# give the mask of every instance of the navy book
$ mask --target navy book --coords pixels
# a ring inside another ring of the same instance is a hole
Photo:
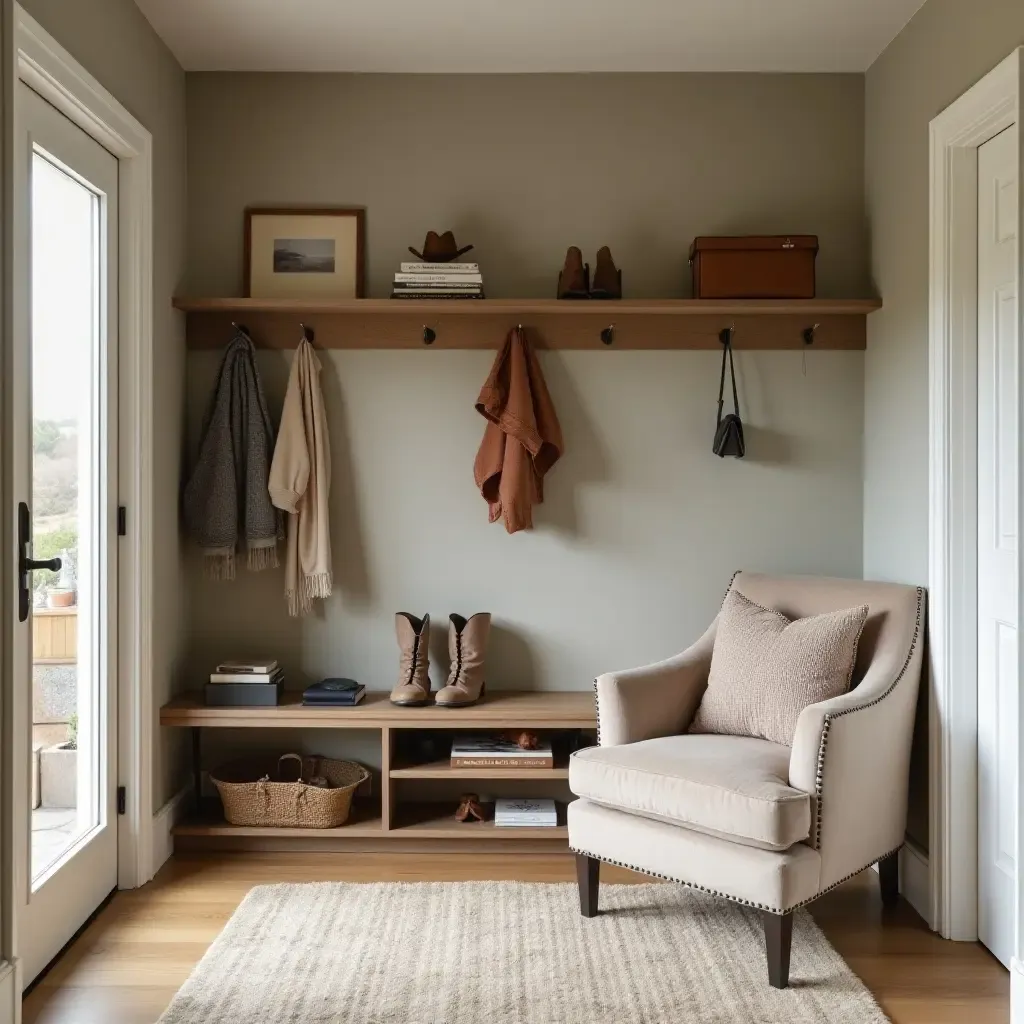
[[[365,686],[352,679],[342,678],[327,678],[308,687],[303,693],[303,704],[309,704],[339,706],[351,706],[357,704],[363,697],[365,693]]]

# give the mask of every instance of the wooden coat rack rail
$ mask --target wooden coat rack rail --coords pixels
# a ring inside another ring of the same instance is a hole
[[[866,347],[866,315],[882,307],[880,300],[636,300],[602,301],[515,300],[427,300],[357,299],[334,301],[231,298],[177,298],[173,306],[187,314],[187,344],[190,349],[222,349],[231,337],[233,323],[244,324],[257,346],[275,349],[294,349],[303,329],[313,331],[317,347],[328,349],[495,349],[511,328],[521,323],[537,347],[557,349],[622,349],[626,350],[719,349],[721,331],[732,327],[737,348],[765,350],[803,349],[862,350]]]

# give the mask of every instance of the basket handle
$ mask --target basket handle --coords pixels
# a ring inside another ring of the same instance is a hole
[[[303,771],[304,765],[303,758],[296,753],[287,753],[280,756],[278,760],[278,776],[285,782],[282,770],[282,762],[292,759],[298,761],[298,775],[295,782],[303,782]]]

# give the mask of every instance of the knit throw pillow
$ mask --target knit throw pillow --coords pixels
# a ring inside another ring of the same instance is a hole
[[[735,590],[729,590],[720,613],[707,688],[689,731],[763,738],[779,744],[791,745],[800,713],[806,707],[845,693],[850,687],[860,636],[870,609],[865,605],[795,620],[754,603]]]

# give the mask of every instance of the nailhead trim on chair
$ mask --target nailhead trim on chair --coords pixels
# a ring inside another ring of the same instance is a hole
[[[651,870],[597,855],[593,853],[570,846],[571,852],[653,877],[680,884],[718,898],[723,898],[732,902],[778,915],[790,913],[805,906],[853,878],[879,861],[898,853],[903,844],[841,879],[807,899],[784,910],[747,900],[721,891],[713,890],[693,882],[665,875]]]
[[[827,893],[848,881],[878,862],[896,854],[902,849],[904,844],[902,843],[891,851],[872,861],[855,871],[833,883],[813,896],[797,904],[790,908],[791,911],[802,908]]]
[[[824,777],[824,764],[831,723],[833,719],[875,706],[892,693],[905,674],[913,658],[920,638],[924,590],[918,586],[916,620],[911,644],[903,666],[890,687],[876,698],[867,704],[846,709],[826,716],[823,725],[817,761],[815,793],[816,807],[816,823],[813,849],[818,850],[820,846],[822,825],[822,793]],[[778,915],[789,913],[803,907],[848,881],[874,864],[899,852],[904,843],[900,843],[897,847],[832,884],[811,897],[784,910],[751,901],[688,881],[608,858],[570,846],[570,850],[575,854],[587,856],[601,861],[689,887],[713,896],[726,899],[739,904]],[[597,740],[600,745],[600,709],[596,678],[594,684],[597,719]],[[733,575],[729,587],[730,591],[739,572]]]
[[[913,638],[905,661],[900,671],[889,688],[873,700],[866,704],[846,709],[826,716],[823,724],[817,760],[815,787],[815,813],[816,817],[813,849],[820,849],[822,826],[822,798],[824,778],[824,765],[831,723],[834,719],[875,706],[891,694],[902,679],[911,663],[920,637],[924,588],[917,587],[917,610]]]
[[[757,903],[719,891],[713,890],[692,882],[666,875],[582,850],[570,846],[570,850],[575,854],[587,856],[613,865],[626,868],[647,875],[686,886],[716,897],[720,897],[750,907],[771,912],[775,914],[781,914],[786,912],[763,904]]]

